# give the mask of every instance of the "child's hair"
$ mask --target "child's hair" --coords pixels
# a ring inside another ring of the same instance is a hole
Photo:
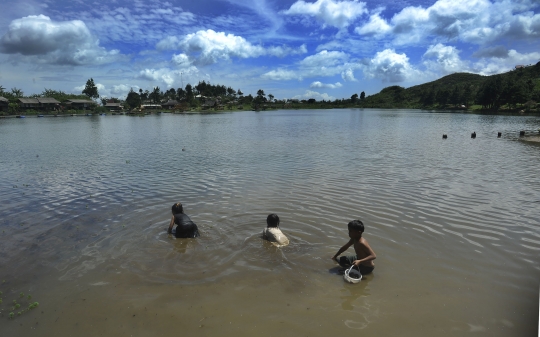
[[[172,207],[172,213],[175,214],[179,213],[183,213],[183,207],[181,203],[179,202],[175,203]]]
[[[364,232],[364,224],[359,220],[354,220],[348,223],[348,229],[350,230]]]
[[[267,218],[267,227],[279,227],[280,220],[278,216],[275,214],[269,214]]]

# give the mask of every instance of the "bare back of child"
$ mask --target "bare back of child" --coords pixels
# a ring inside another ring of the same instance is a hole
[[[348,227],[350,240],[342,247],[339,250],[332,258],[335,261],[345,268],[355,265],[359,269],[361,274],[364,275],[371,273],[375,267],[374,260],[376,259],[376,255],[366,239],[362,236],[364,231],[364,224],[359,220],[354,220],[348,223]],[[356,255],[341,256],[338,261],[337,257],[344,252],[353,245]]]

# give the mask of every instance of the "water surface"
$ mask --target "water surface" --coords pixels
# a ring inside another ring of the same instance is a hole
[[[540,145],[519,139],[519,130],[539,130],[540,117],[487,116],[395,110],[331,110],[224,113],[211,115],[105,116],[0,120],[0,274],[4,303],[0,305],[0,329],[11,336],[26,336],[31,328],[40,336],[165,335],[177,332],[208,335],[319,336],[367,333],[378,336],[460,336],[481,333],[491,336],[536,336],[538,327],[538,290],[540,278],[540,183],[538,175]],[[356,285],[345,284],[330,258],[347,240],[347,223],[357,217],[365,222],[367,239],[378,255],[375,272]],[[166,234],[172,203],[179,201],[202,232],[198,240],[178,240]],[[282,229],[292,243],[279,249],[260,239],[268,213],[278,213]],[[22,291],[41,303],[39,308],[8,321],[9,304]]]

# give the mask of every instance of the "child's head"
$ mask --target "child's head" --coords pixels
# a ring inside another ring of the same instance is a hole
[[[172,213],[174,214],[183,213],[183,207],[181,203],[179,202],[177,203],[175,203],[172,207]]]
[[[348,223],[349,237],[353,238],[360,238],[362,234],[364,231],[364,226],[361,220],[354,220]]]
[[[275,214],[269,214],[267,218],[267,227],[279,227],[280,220],[278,216]]]

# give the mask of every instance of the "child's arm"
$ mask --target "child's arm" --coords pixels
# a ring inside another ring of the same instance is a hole
[[[172,229],[174,225],[174,216],[172,216],[169,226],[168,231],[168,233],[172,233]]]
[[[351,246],[353,245],[353,241],[351,238],[351,240],[338,250],[338,251],[331,259],[337,262],[338,262],[337,259],[338,256],[345,251]]]
[[[365,252],[367,256],[365,258],[358,260],[356,260],[352,263],[358,267],[361,263],[371,261],[376,259],[376,255],[375,253],[366,240],[362,240],[360,243],[361,249]]]

